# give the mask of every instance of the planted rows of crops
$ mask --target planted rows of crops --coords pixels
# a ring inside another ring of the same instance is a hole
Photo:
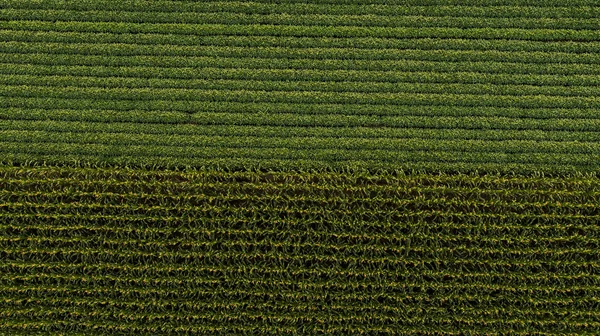
[[[344,166],[408,168],[423,167],[444,170],[581,171],[599,170],[600,98],[600,32],[597,1],[542,1],[533,5],[515,1],[451,1],[442,5],[435,2],[357,1],[138,1],[0,1],[0,16],[0,151],[6,162],[43,161],[83,161],[123,163],[159,162],[169,166],[268,167],[275,168]]]
[[[600,181],[590,174],[566,177],[473,175],[306,172],[269,172],[166,171],[105,168],[9,167],[0,168],[0,275],[0,334],[30,334],[34,332],[69,333],[169,333],[246,332],[278,334],[282,332],[355,334],[361,332],[450,334],[457,329],[468,334],[496,334],[499,330],[513,334],[592,333],[600,327],[600,274],[599,261]]]
[[[600,330],[600,29],[600,0],[444,0],[202,0],[34,0],[0,0],[0,335],[199,334],[591,335]]]
[[[600,329],[600,47],[600,2],[596,0],[540,0],[531,5],[519,0],[323,0],[175,0],[132,0],[34,1],[0,0],[0,335],[61,334],[299,334],[510,335],[591,334]]]

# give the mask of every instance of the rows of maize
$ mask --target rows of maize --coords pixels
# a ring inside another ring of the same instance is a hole
[[[0,335],[317,334],[430,335],[595,335],[600,329],[600,3],[596,0],[215,0],[0,0]]]
[[[284,334],[295,333],[440,335],[549,334],[592,334],[600,328],[600,266],[598,256],[600,245],[600,179],[587,175],[566,177],[365,172],[231,172],[210,170],[180,171],[71,167],[5,167],[0,170],[0,335],[30,335],[36,332],[60,334],[204,334]]]

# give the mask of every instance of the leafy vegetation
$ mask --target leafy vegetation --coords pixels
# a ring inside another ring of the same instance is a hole
[[[211,166],[209,158],[219,158],[218,168],[237,168],[242,161],[254,167],[327,167],[351,160],[363,168],[413,169],[421,164],[428,169],[463,172],[478,170],[536,172],[598,171],[600,166],[597,146],[600,72],[598,3],[594,1],[539,1],[532,5],[517,1],[449,1],[445,2],[351,1],[140,1],[20,1],[4,0],[0,20],[0,118],[2,133],[0,150],[8,161],[58,162],[61,154],[72,160],[110,161],[119,156],[118,163],[133,164],[160,159],[172,166]],[[224,131],[215,138],[214,129]]]
[[[0,0],[0,335],[185,334],[218,334],[593,335],[600,329],[600,0],[261,0],[63,0]]]
[[[591,174],[554,177],[535,176],[422,174],[315,171],[299,172],[233,172],[209,170],[179,171],[117,168],[20,167],[0,168],[0,247],[2,251],[0,290],[2,313],[0,332],[14,334],[32,332],[137,332],[148,334],[178,331],[187,334],[213,332],[296,333],[416,333],[445,334],[458,330],[471,334],[518,333],[588,333],[600,327],[598,262],[600,207],[600,180]]]

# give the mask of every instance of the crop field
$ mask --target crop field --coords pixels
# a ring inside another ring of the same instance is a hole
[[[482,175],[261,172],[173,171],[102,168],[6,167],[0,170],[1,201],[0,332],[7,335],[30,334],[35,331],[76,334],[105,333],[229,333],[284,334],[289,333],[376,334],[486,334],[591,334],[600,329],[600,225],[600,179],[583,175],[566,178],[514,177]]]
[[[535,6],[524,6],[518,1],[223,1],[102,1],[2,0],[0,18],[0,151],[7,162],[43,161],[56,163],[74,159],[99,163],[238,168],[257,167],[283,169],[338,167],[425,169],[436,171],[469,171],[480,170],[534,172],[598,171],[600,167],[600,13],[599,1],[569,1],[565,7],[562,1],[537,1]]]
[[[0,0],[0,335],[191,334],[241,334],[596,335],[600,326],[600,0]]]

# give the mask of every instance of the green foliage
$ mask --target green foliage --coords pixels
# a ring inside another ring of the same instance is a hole
[[[184,334],[501,335],[595,334],[600,328],[600,38],[599,0],[402,0],[177,0],[128,0],[34,1],[0,0],[0,335]]]
[[[600,57],[598,5],[595,1],[541,1],[529,5],[515,0],[408,1],[167,1],[22,1],[4,0],[0,22],[0,149],[7,161],[24,160],[60,162],[61,154],[65,161],[90,160],[94,163],[137,164],[157,161],[166,166],[267,167],[273,168],[349,166],[411,169],[418,165],[440,171],[479,170],[534,172],[598,171]]]
[[[599,278],[598,271],[600,181],[594,175],[538,176],[423,174],[309,171],[303,172],[270,172],[198,170],[175,171],[108,168],[6,167],[0,168],[0,295],[2,308],[1,332],[94,332],[183,333],[232,332],[238,328],[255,333],[326,333],[353,334],[364,332],[452,334],[457,331],[473,335],[494,333],[498,328],[516,333],[588,333],[599,328]]]

